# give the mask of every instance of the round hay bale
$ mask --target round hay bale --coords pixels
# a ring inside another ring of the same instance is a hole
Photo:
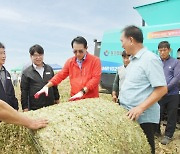
[[[150,153],[150,147],[145,136],[142,131],[139,125],[135,122],[129,120],[126,115],[126,111],[117,104],[98,98],[96,99],[88,99],[65,103],[44,108],[26,113],[28,116],[36,118],[39,117],[44,117],[49,120],[49,124],[46,128],[33,132],[33,139],[36,143],[36,147],[40,153],[56,154],[63,153],[100,153],[105,154],[114,153],[127,154],[135,153],[139,154],[143,153]]]
[[[37,149],[36,149],[29,132],[29,130],[21,126],[17,126],[12,124],[6,124],[2,122],[0,124],[0,154],[33,154],[37,154],[38,153]]]

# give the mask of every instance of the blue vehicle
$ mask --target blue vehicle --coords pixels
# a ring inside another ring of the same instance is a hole
[[[180,19],[179,12],[180,0],[161,0],[161,1],[141,6],[134,7],[140,14],[148,26],[142,27],[144,38],[144,45],[151,51],[158,54],[158,50],[157,49],[159,42],[167,40],[171,45],[171,56],[175,58],[179,55],[180,57]],[[99,56],[101,60],[102,68],[101,87],[107,89],[111,93],[112,89],[112,85],[114,80],[115,75],[119,66],[123,65],[121,54],[124,49],[122,48],[120,40],[121,33],[121,29],[114,29],[105,32],[101,42],[97,42],[95,39],[95,55]]]

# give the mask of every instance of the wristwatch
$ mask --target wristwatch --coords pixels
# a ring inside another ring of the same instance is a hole
[[[83,92],[83,96],[86,92],[83,87],[81,90]]]

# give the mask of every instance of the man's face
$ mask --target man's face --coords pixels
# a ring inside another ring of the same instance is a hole
[[[169,56],[169,54],[171,50],[167,48],[159,48],[158,50],[161,58],[162,60],[166,60]]]
[[[125,37],[124,32],[123,32],[121,36],[122,49],[123,47],[128,55],[132,55],[131,51],[132,52],[131,46],[132,42],[131,42],[130,38]]]
[[[44,54],[39,54],[38,52],[34,52],[33,56],[32,54],[31,57],[32,63],[33,63],[37,66],[42,66],[43,64],[43,62]]]
[[[83,44],[79,44],[75,42],[73,44],[73,52],[75,55],[75,56],[78,60],[82,60],[87,52],[87,48],[85,48]]]
[[[130,61],[129,56],[125,56],[124,58],[123,56],[123,62],[125,67],[128,65]]]
[[[5,63],[6,57],[5,49],[4,48],[0,48],[0,66],[1,66]]]

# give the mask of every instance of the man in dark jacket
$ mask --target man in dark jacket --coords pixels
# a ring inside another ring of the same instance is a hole
[[[6,59],[5,47],[1,42],[0,45],[0,100],[2,100],[6,102],[15,109],[18,110],[18,101],[16,97],[15,96],[14,88],[12,83],[10,74],[9,73],[5,68],[3,65],[4,64]]]
[[[42,95],[37,99],[34,98],[35,93],[40,90],[43,86],[47,84],[47,83],[54,75],[53,68],[48,65],[44,63],[43,64],[44,49],[39,45],[35,45],[31,47],[29,51],[32,62],[32,65],[25,69],[22,74],[21,81],[21,102],[23,111],[34,110],[51,105],[59,103],[59,93],[57,87],[55,86],[49,89],[49,92],[47,97],[45,97],[45,94]]]
[[[177,119],[177,114],[179,99],[179,92],[178,83],[180,76],[180,62],[176,59],[171,57],[170,54],[171,49],[170,46],[169,42],[165,41],[161,41],[158,46],[158,50],[160,55],[160,57],[163,63],[163,67],[166,80],[168,89],[168,93],[159,100],[161,120],[165,111],[167,111],[167,124],[165,130],[164,136],[161,141],[161,143],[165,145],[169,143],[171,141],[175,131]],[[160,124],[159,122],[159,127],[157,131],[157,133],[161,134]]]
[[[180,129],[180,78],[178,83],[179,93],[179,102],[178,111],[177,124],[177,128]],[[180,62],[180,49],[179,47],[177,54],[177,58]]]

